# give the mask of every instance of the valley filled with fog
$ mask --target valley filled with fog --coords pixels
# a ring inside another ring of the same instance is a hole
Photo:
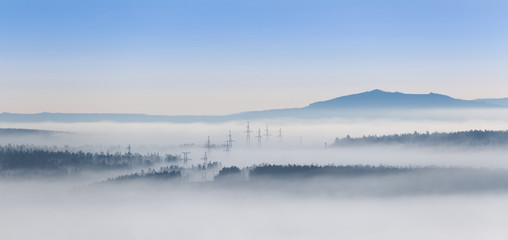
[[[507,132],[508,113],[498,110],[471,110],[403,112],[389,117],[313,119],[270,119],[249,121],[250,142],[247,137],[247,121],[214,123],[128,123],[108,122],[66,123],[46,122],[24,123],[1,122],[0,129],[6,129],[0,137],[1,154],[0,177],[1,239],[234,239],[307,239],[311,238],[324,239],[350,238],[357,239],[433,239],[500,239],[508,233],[503,225],[508,197],[508,141]],[[19,130],[34,129],[43,131]]]
[[[473,1],[399,1],[327,1],[248,1],[194,0],[190,1],[112,0],[65,1],[59,0],[2,1],[0,8],[0,240],[309,240],[336,239],[371,240],[508,240],[506,221],[508,214],[508,1],[491,0]]]

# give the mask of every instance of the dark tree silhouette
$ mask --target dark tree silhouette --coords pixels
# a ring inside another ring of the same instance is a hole
[[[220,170],[218,174],[214,179],[219,181],[230,180],[238,181],[243,180],[242,172],[239,168],[235,166],[230,166],[232,167],[225,167]]]
[[[334,144],[330,145],[337,147],[344,146],[378,144],[409,144],[427,146],[450,145],[473,147],[474,146],[491,146],[508,145],[508,131],[475,130],[471,130],[469,131],[465,131],[446,133],[441,133],[437,132],[431,133],[427,132],[423,133],[414,132],[414,133],[373,136],[365,136],[358,138],[351,138],[349,135],[344,138],[336,138]]]
[[[5,146],[0,146],[0,173],[5,171],[18,170],[22,171],[39,170],[52,171],[62,173],[78,172],[82,170],[119,169],[140,166],[150,166],[163,161],[162,157],[156,153],[146,154],[142,155],[138,153],[121,153],[117,152],[113,154],[107,153],[94,153],[79,151],[74,152],[66,150],[60,150],[52,148],[38,147],[31,145],[9,145]],[[166,155],[165,159],[176,159],[178,156],[170,155]]]

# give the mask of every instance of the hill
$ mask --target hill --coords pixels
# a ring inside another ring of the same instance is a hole
[[[350,95],[344,96],[329,100],[310,104],[307,108],[312,109],[325,109],[348,108],[429,108],[477,108],[496,107],[496,105],[484,102],[473,100],[466,100],[456,99],[445,95],[432,93],[426,94],[408,94],[397,92],[387,92],[376,89],[376,90]]]

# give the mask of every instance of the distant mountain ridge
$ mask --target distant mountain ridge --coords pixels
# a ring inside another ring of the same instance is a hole
[[[329,100],[310,104],[307,108],[313,109],[336,108],[453,108],[476,107],[480,108],[487,107],[496,107],[496,105],[486,102],[474,100],[466,100],[456,99],[445,95],[432,93],[426,94],[408,94],[397,92],[387,92],[377,89],[371,91],[350,95],[344,96]]]
[[[408,94],[397,92],[388,92],[377,89],[371,91],[344,96],[324,101],[316,102],[301,108],[277,109],[258,111],[243,112],[229,115],[184,115],[176,116],[133,114],[95,113],[45,113],[27,114],[5,113],[0,113],[0,122],[98,122],[102,121],[125,122],[219,122],[239,120],[279,118],[314,118],[341,117],[345,116],[352,117],[360,113],[378,112],[393,109],[421,109],[446,108],[453,109],[476,108],[504,108],[508,107],[508,99],[489,99],[465,100],[453,98],[445,95],[433,93],[425,94]]]
[[[60,133],[64,133],[65,132],[53,131],[34,129],[29,129],[9,128],[0,128],[0,137],[11,136],[30,135],[51,135]]]
[[[485,99],[476,99],[476,101],[478,101],[490,104],[506,107],[508,107],[508,98],[489,98]]]

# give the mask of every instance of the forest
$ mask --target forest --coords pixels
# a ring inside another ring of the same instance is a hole
[[[364,136],[356,138],[348,136],[342,138],[336,138],[334,142],[331,146],[336,147],[360,145],[391,144],[401,144],[423,146],[462,146],[466,147],[485,146],[499,146],[508,145],[508,131],[480,130],[472,130],[468,131],[462,131],[446,133],[440,132],[428,133],[418,133],[418,132],[402,134],[384,135],[379,136],[375,135]]]
[[[422,170],[429,170],[426,168],[414,168],[404,167],[382,166],[360,165],[343,165],[339,166],[329,165],[325,166],[311,165],[264,165],[260,166],[256,166],[250,169],[249,175],[250,179],[265,178],[294,178],[298,179],[316,177],[344,177],[384,175],[412,172]]]
[[[14,171],[21,172],[46,171],[56,175],[61,174],[76,173],[85,170],[97,170],[126,169],[136,167],[149,167],[155,164],[165,162],[172,162],[178,160],[178,156],[169,154],[163,157],[157,153],[143,154],[129,152],[125,153],[116,152],[114,153],[96,153],[77,151],[61,150],[57,148],[53,148],[28,145],[7,145],[5,146],[0,146],[0,175]]]
[[[182,175],[181,172],[181,168],[173,165],[171,166],[161,167],[158,171],[154,169],[150,168],[146,171],[142,170],[139,172],[123,175],[116,177],[107,179],[107,182],[123,182],[135,180],[181,180]]]

